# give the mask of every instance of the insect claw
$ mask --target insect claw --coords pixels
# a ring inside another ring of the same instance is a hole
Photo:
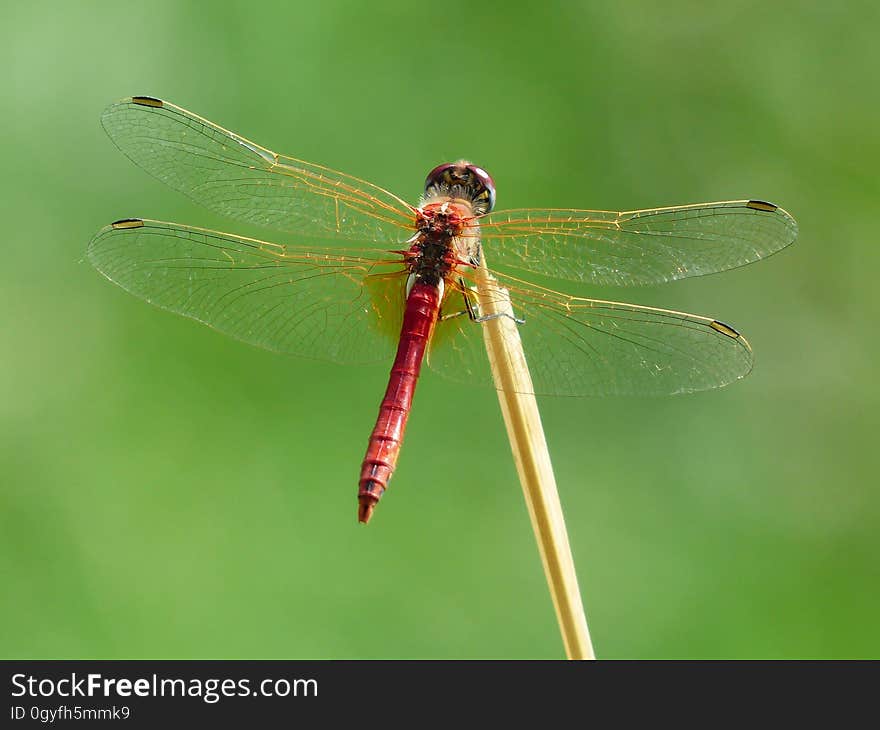
[[[474,321],[478,323],[483,323],[501,317],[507,317],[513,320],[517,325],[525,325],[525,320],[503,311],[502,313],[498,313],[475,318]]]

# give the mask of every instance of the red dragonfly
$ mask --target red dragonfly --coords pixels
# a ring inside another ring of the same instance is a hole
[[[239,220],[296,234],[296,244],[281,244],[179,224],[145,219],[124,219],[103,228],[90,243],[87,257],[108,279],[152,304],[197,320],[244,341],[273,351],[343,363],[393,362],[389,382],[360,472],[358,519],[367,523],[395,468],[422,361],[439,373],[470,383],[492,383],[485,352],[475,274],[477,266],[491,264],[496,286],[509,292],[537,394],[576,396],[620,394],[675,394],[717,387],[747,375],[753,364],[748,341],[732,327],[710,317],[566,294],[518,279],[507,270],[596,285],[655,284],[739,267],[770,255],[793,242],[798,229],[792,217],[776,205],[753,199],[621,212],[563,209],[517,209],[494,212],[495,185],[486,171],[464,160],[438,166],[428,174],[420,203],[414,206],[376,185],[326,167],[279,154],[170,103],[149,97],[135,97],[110,105],[102,115],[102,124],[119,149],[146,171],[210,209]],[[331,248],[320,245],[329,238],[345,244]]]

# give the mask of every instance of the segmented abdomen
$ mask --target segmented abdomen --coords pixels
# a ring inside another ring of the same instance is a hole
[[[437,319],[440,305],[440,292],[438,286],[416,281],[412,286],[407,300],[396,357],[392,366],[388,386],[381,404],[376,424],[370,437],[360,476],[358,497],[359,505],[358,518],[360,522],[368,522],[376,504],[386,489],[397,462],[414,393],[424,355]]]

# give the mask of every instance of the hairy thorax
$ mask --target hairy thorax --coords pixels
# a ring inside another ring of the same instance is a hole
[[[459,267],[475,268],[480,262],[479,228],[469,202],[461,199],[444,199],[427,200],[417,211],[416,218],[417,233],[411,240],[411,246],[405,255],[407,266],[413,279],[435,286],[455,273]]]

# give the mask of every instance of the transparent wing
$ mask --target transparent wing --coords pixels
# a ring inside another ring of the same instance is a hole
[[[498,275],[498,287],[489,294],[497,297],[497,288],[508,288],[516,317],[525,321],[518,328],[536,394],[564,396],[667,395],[704,390],[722,386],[745,376],[752,368],[752,351],[745,338],[729,326],[708,317],[623,303],[576,297],[541,288],[531,288],[517,279]],[[484,326],[465,314],[454,316],[457,311],[478,310],[474,294],[466,280],[464,289],[459,285],[444,299],[444,319],[440,321],[428,358],[429,368],[455,380],[478,384],[491,383],[482,331]]]
[[[88,260],[107,278],[133,294],[157,306],[197,320],[248,343],[274,351],[342,363],[389,362],[395,350],[404,298],[404,269],[399,259],[372,250],[318,249],[281,245],[183,225],[149,220],[132,219],[117,222],[100,230],[88,245]]]
[[[792,243],[797,235],[797,224],[787,212],[772,204],[754,200],[742,200],[623,212],[525,209],[501,211],[479,219],[483,247],[492,266],[513,268],[557,278],[601,285],[633,285],[654,284],[736,268],[769,256]]]
[[[332,235],[363,243],[380,242],[383,246],[404,240],[412,234],[415,213],[412,207],[396,196],[372,184],[333,170],[276,153],[170,103],[146,97],[133,97],[111,105],[102,114],[102,124],[114,143],[135,163],[168,185],[213,210],[236,219],[308,236],[325,237]]]

